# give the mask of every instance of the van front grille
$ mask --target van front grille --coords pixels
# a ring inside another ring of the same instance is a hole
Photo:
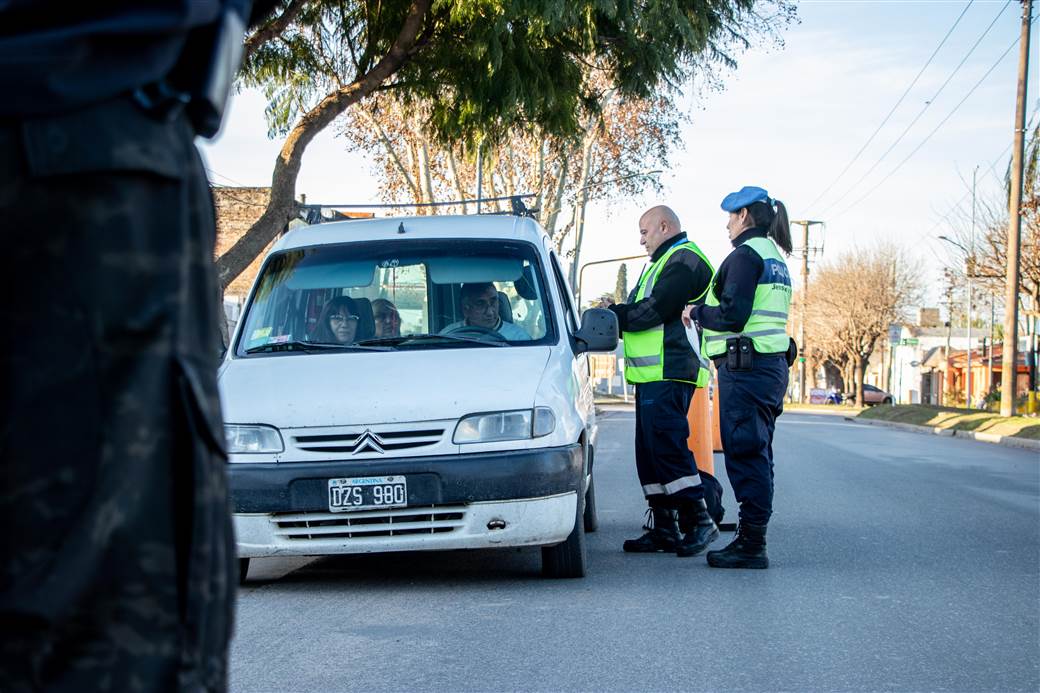
[[[432,505],[415,507],[343,513],[314,512],[302,513],[281,513],[270,516],[276,535],[291,540],[361,539],[410,535],[450,533],[463,527],[465,523],[466,505]]]
[[[425,428],[410,430],[383,430],[377,431],[366,429],[362,431],[349,431],[310,435],[296,435],[291,438],[297,450],[308,452],[327,453],[377,453],[426,447],[436,445],[445,433],[445,428]]]

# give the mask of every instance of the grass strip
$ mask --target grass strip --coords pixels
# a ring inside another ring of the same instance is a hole
[[[1014,417],[1003,417],[997,414],[982,411],[925,405],[879,405],[862,411],[858,416],[865,419],[879,420],[919,425],[951,430],[982,432],[998,435],[1040,440],[1040,419],[1031,417],[1018,416]]]

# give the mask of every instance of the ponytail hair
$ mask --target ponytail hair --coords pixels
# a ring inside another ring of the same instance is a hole
[[[767,235],[772,237],[782,251],[787,255],[791,254],[793,246],[790,230],[790,226],[786,209],[782,202],[775,200],[776,212],[768,231]]]
[[[757,201],[747,206],[748,212],[754,226],[767,228],[767,236],[771,237],[782,251],[787,255],[791,254],[793,247],[787,212],[783,203],[777,200]]]

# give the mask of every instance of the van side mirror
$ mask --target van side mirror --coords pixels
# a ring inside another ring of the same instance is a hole
[[[592,308],[585,311],[582,315],[580,328],[574,336],[574,349],[575,355],[586,352],[611,352],[616,349],[619,335],[617,319],[615,314],[608,309]]]

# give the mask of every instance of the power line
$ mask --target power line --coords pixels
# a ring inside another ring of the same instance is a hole
[[[936,127],[893,169],[873,187],[869,191],[843,210],[836,216],[840,216],[849,211],[868,197],[889,179],[893,175],[928,142],[931,138],[956,112],[999,65],[1015,46],[1019,43],[1020,39],[1016,39],[991,67]]]
[[[827,195],[855,163],[887,123],[918,81],[960,22],[975,0],[970,0],[940,42],[931,55],[889,112],[863,145],[824,191],[819,194],[806,208],[811,208],[821,199]]]
[[[956,75],[999,19],[1010,4],[1011,0],[1007,0],[998,13],[961,60],[944,82],[923,107],[892,144],[888,148],[860,178],[837,199],[826,207],[821,213],[822,215],[838,204],[856,189],[887,157],[902,140],[941,94],[952,79]]]
[[[225,180],[239,187],[250,187],[242,183],[206,167],[205,170],[210,176],[214,176]]]

